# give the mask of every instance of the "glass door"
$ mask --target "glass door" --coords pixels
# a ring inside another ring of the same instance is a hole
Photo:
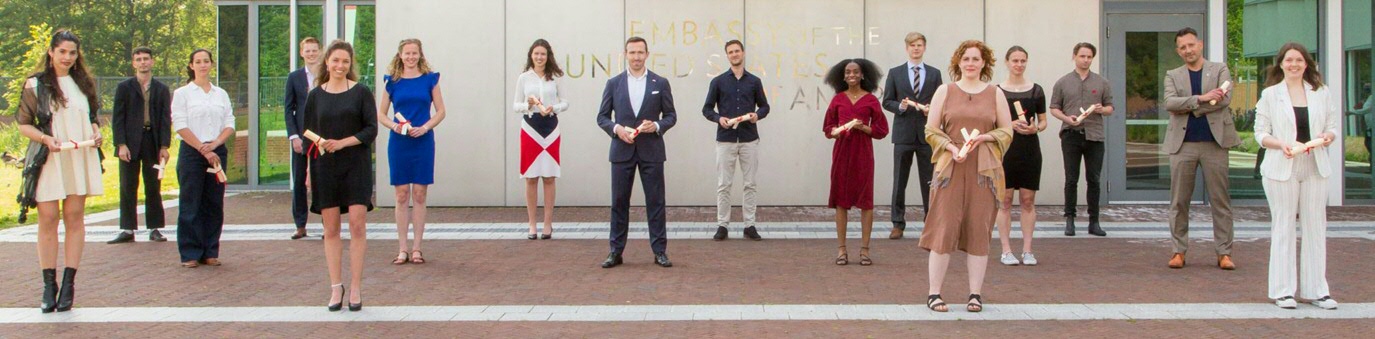
[[[1115,111],[1108,119],[1105,169],[1104,173],[1109,203],[1168,203],[1170,195],[1170,172],[1169,155],[1162,149],[1170,113],[1164,107],[1164,86],[1162,82],[1166,72],[1183,64],[1174,50],[1174,33],[1184,27],[1193,27],[1206,37],[1205,17],[1200,14],[1107,14],[1107,40],[1103,50],[1104,75],[1112,84]],[[1199,174],[1193,200],[1200,201],[1204,194],[1202,175]]]

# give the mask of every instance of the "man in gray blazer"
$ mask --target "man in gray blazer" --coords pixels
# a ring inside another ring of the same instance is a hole
[[[1231,96],[1221,85],[1232,80],[1230,72],[1225,64],[1204,60],[1201,55],[1203,43],[1194,29],[1185,27],[1175,34],[1176,51],[1186,64],[1168,71],[1164,81],[1165,108],[1171,112],[1163,151],[1170,154],[1171,178],[1170,227],[1174,242],[1174,253],[1167,266],[1181,269],[1185,264],[1184,256],[1188,247],[1189,208],[1198,169],[1201,166],[1212,210],[1214,238],[1219,268],[1226,270],[1236,269],[1230,255],[1233,239],[1233,219],[1228,186],[1228,149],[1240,144],[1229,107]]]

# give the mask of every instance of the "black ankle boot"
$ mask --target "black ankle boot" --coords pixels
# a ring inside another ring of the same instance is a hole
[[[1099,221],[1097,217],[1091,217],[1090,219],[1089,230],[1088,230],[1091,235],[1100,236],[1106,236],[1106,232],[1101,228]]]
[[[72,308],[74,300],[74,277],[77,271],[75,268],[67,267],[64,270],[62,283],[57,303],[56,310],[58,312],[63,312],[68,311]]]
[[[1074,217],[1066,217],[1066,227],[1064,233],[1067,236],[1074,236],[1076,233],[1074,219]]]
[[[56,300],[59,289],[56,280],[56,269],[41,269],[44,286],[40,308],[42,313],[50,313],[55,311],[57,302]]]

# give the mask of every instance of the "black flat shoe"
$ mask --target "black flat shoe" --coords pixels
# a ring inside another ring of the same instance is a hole
[[[134,242],[135,240],[134,234],[128,232],[120,231],[117,236],[113,239],[107,242],[107,244],[111,244],[130,243]]]
[[[164,242],[168,240],[162,235],[158,229],[154,229],[150,231],[149,236],[149,240],[155,242]]]
[[[1092,218],[1090,222],[1088,229],[1088,233],[1095,236],[1106,236],[1106,232],[1101,228],[1100,224],[1096,218]]]
[[[527,239],[530,240],[534,240],[538,239],[538,235],[534,233],[528,233],[527,235]]]
[[[56,280],[56,269],[42,269],[41,271],[44,284],[43,294],[41,298],[40,309],[42,313],[53,313],[56,309],[57,301],[56,301],[59,290]]]
[[[341,287],[340,298],[340,303],[328,304],[327,307],[328,311],[333,312],[341,311],[345,297],[347,291],[346,287],[344,287],[340,284],[335,286]]]
[[[610,268],[623,264],[623,259],[619,253],[611,252],[607,257],[601,264],[601,268]]]
[[[728,232],[727,228],[720,226],[719,225],[716,231],[713,236],[713,241],[720,241],[725,240],[728,236]]]
[[[665,268],[672,267],[672,264],[667,257],[666,253],[659,253],[655,255],[655,263],[660,266]]]
[[[744,230],[744,234],[745,238],[756,241],[762,240],[762,238],[759,234],[754,226],[750,226]]]
[[[544,240],[548,240],[552,238],[552,234],[541,234],[540,239]]]

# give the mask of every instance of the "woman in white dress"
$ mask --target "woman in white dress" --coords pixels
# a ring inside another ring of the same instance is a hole
[[[567,110],[569,104],[561,98],[558,78],[564,75],[554,58],[550,44],[545,39],[538,39],[530,46],[524,71],[517,79],[513,108],[515,112],[522,115],[520,142],[520,163],[519,174],[526,182],[526,198],[529,221],[528,239],[550,239],[552,235],[552,220],[555,197],[555,179],[560,176],[560,158],[559,154],[561,134],[559,130],[557,114]],[[545,193],[544,229],[542,234],[537,235],[536,218],[538,184],[542,180]]]
[[[1272,217],[1271,253],[1268,280],[1268,295],[1280,308],[1293,309],[1297,307],[1296,295],[1323,309],[1337,309],[1337,302],[1330,297],[1328,283],[1325,276],[1326,256],[1326,204],[1328,193],[1327,179],[1332,173],[1328,147],[1339,137],[1339,124],[1342,114],[1339,97],[1323,84],[1315,62],[1304,46],[1290,42],[1280,48],[1274,63],[1267,72],[1267,84],[1257,105],[1254,129],[1256,139],[1268,154],[1261,163],[1261,174]],[[1296,265],[1296,224],[1301,234],[1301,265]]]
[[[85,242],[84,207],[86,196],[102,195],[100,152],[102,139],[95,115],[99,104],[94,78],[85,66],[79,38],[69,30],[59,30],[52,38],[39,72],[27,80],[21,95],[19,115],[20,133],[32,141],[47,147],[48,156],[37,179],[34,197],[39,217],[37,246],[44,287],[40,309],[44,313],[69,311],[74,303],[74,277],[80,263]],[[65,227],[64,273],[60,292],[56,281],[58,249],[59,200],[62,223]]]

